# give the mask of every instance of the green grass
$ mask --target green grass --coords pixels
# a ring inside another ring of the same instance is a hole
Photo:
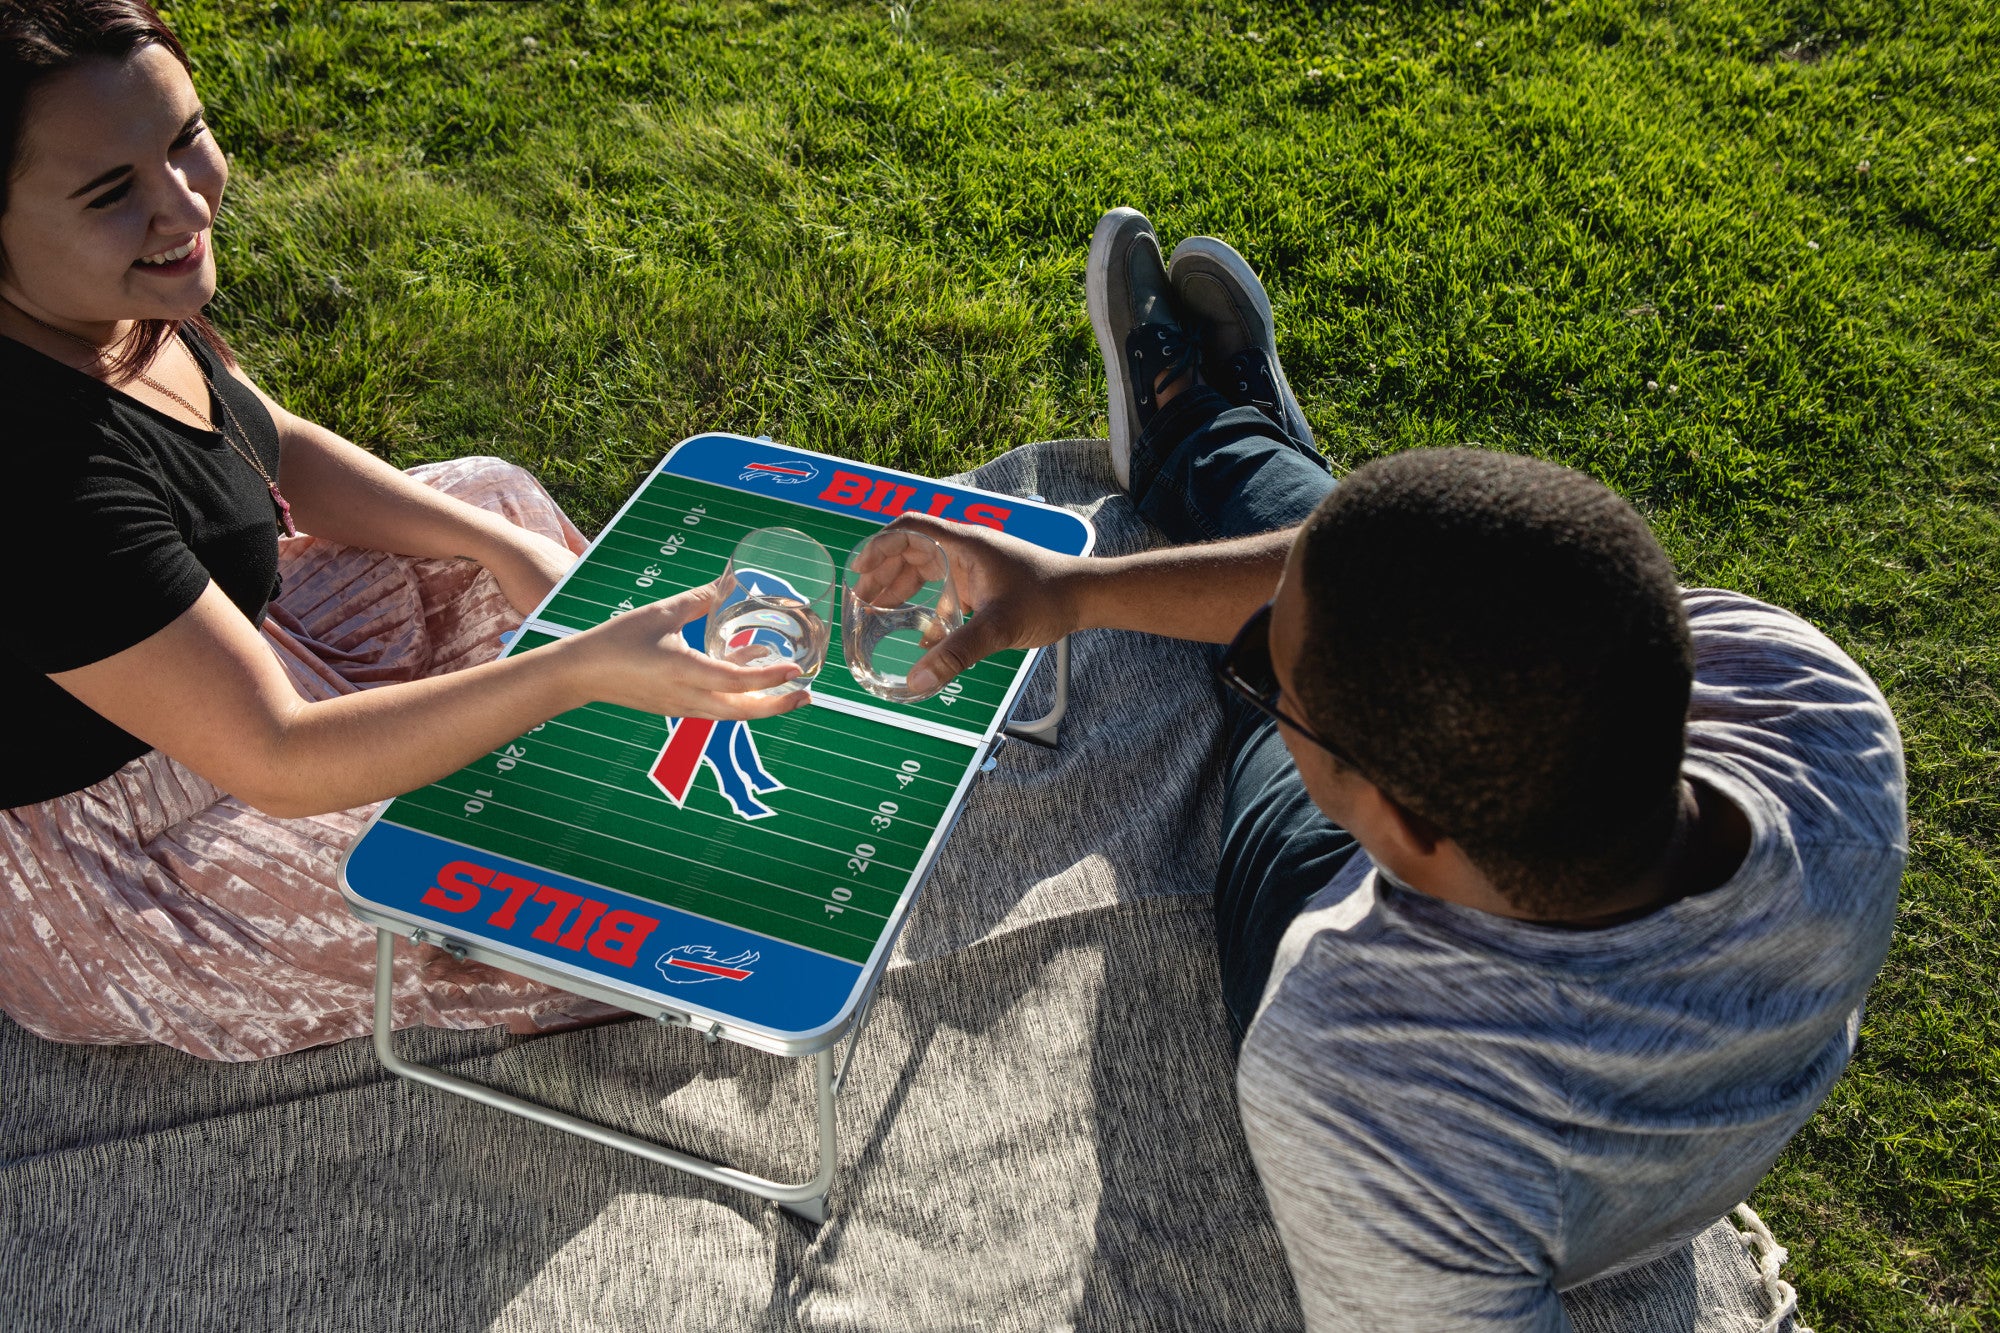
[[[221,321],[271,391],[399,463],[490,450],[529,464],[588,527],[679,437],[719,427],[936,473],[1033,439],[1102,432],[1104,387],[1080,292],[1088,230],[1108,205],[1142,206],[1166,237],[1219,233],[1251,257],[1272,287],[1288,369],[1320,438],[1344,465],[1418,444],[1461,442],[1536,453],[1592,471],[1645,508],[1689,581],[1737,587],[1802,611],[1881,681],[1904,727],[1912,784],[1912,856],[1899,932],[1853,1067],[1753,1200],[1791,1247],[1809,1321],[1824,1329],[1971,1329],[2000,1323],[2000,963],[1995,960],[2000,522],[1998,517],[2000,17],[1982,0],[1715,0],[1435,5],[987,2],[458,5],[202,3],[173,8],[235,174],[222,239]]]

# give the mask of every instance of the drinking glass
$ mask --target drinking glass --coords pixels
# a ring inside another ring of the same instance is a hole
[[[743,665],[762,665],[790,660],[799,666],[802,674],[783,685],[755,693],[763,697],[807,688],[824,663],[829,640],[834,567],[827,549],[809,535],[794,528],[776,527],[752,530],[737,543],[724,574],[724,600],[708,617],[704,649],[712,658]]]
[[[912,531],[891,528],[875,534],[858,545],[848,557],[843,580],[842,623],[844,656],[855,681],[872,694],[893,702],[915,702],[937,693],[936,689],[920,692],[910,689],[907,676],[921,656],[964,622],[963,612],[945,550],[933,539]]]

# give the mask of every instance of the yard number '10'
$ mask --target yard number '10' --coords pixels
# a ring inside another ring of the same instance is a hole
[[[856,875],[866,872],[877,850],[872,844],[864,842],[856,845],[854,852],[845,862],[851,874]],[[846,909],[845,905],[853,898],[853,889],[844,885],[836,885],[830,891],[831,902],[824,904],[825,913],[830,916],[842,914]]]

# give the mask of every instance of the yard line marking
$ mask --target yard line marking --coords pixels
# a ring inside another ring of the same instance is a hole
[[[796,869],[809,871],[813,868],[798,857],[767,851],[759,851],[736,847],[690,830],[673,830],[672,826],[629,811],[610,811],[629,824],[637,824],[649,830],[674,832],[676,842],[696,844],[728,854],[733,853],[765,859]],[[482,799],[488,808],[523,810],[562,828],[595,835],[603,831],[592,824],[580,823],[556,813],[528,811],[496,796]],[[610,809],[541,789],[534,792],[534,796],[595,810]],[[789,840],[817,850],[844,856],[844,849],[828,847],[789,835],[779,834]],[[694,860],[655,843],[635,843],[638,846],[683,860]],[[887,869],[907,873],[914,868],[914,863],[906,866],[878,856],[873,860]],[[467,794],[454,788],[443,787],[448,795],[461,798]],[[421,802],[413,802],[418,808],[430,811],[431,807]],[[457,817],[450,809],[431,811]],[[755,876],[744,875],[743,878],[755,880]],[[712,861],[698,863],[713,866]],[[872,891],[876,885],[864,885]]]
[[[660,824],[645,818],[640,812],[660,801],[661,797],[590,776],[571,767],[551,765],[523,758],[518,767],[532,769],[591,784],[630,799],[630,808],[579,802],[653,827],[670,828],[671,824]],[[847,848],[817,842],[787,832],[776,824],[767,831],[778,837],[821,851],[841,855],[846,853]],[[687,812],[733,830],[741,821],[732,816],[696,809]],[[911,850],[920,850],[922,844],[910,842],[906,837],[892,838],[885,832],[870,835],[880,840]],[[831,821],[792,810],[791,816],[801,821],[839,829],[843,827]],[[574,799],[559,796],[550,786],[536,788],[537,794],[559,799]],[[866,807],[833,801],[845,808],[871,814]],[[913,814],[896,821],[918,826],[918,818]],[[561,746],[547,745],[563,754],[578,754]],[[882,864],[894,866],[884,858],[877,858]],[[814,793],[802,793],[810,797]]]
[[[543,822],[589,834],[594,838],[624,844],[646,852],[710,869],[715,868],[712,864],[674,853],[656,846],[573,825],[526,808],[496,801],[488,803],[492,808],[507,809]],[[635,868],[523,833],[512,829],[510,834],[522,842],[562,854],[566,858],[578,858],[633,872]],[[808,900],[816,908],[821,907],[823,900],[804,891],[736,871],[726,871],[733,878]],[[734,897],[714,889],[698,889],[675,883],[673,887],[684,893],[695,893],[739,906],[759,907],[758,903],[748,899]],[[452,822],[489,830],[491,825],[484,825],[448,810],[432,810],[419,806],[424,812]],[[769,908],[774,914],[793,920],[799,920],[856,938],[868,937],[829,926],[821,917],[796,918],[791,913]],[[886,918],[886,913],[876,912],[850,904],[850,910],[863,915]],[[398,819],[390,821],[417,833],[429,833],[426,829],[404,824]],[[486,846],[483,850],[521,860],[527,859]],[[620,891],[632,896],[646,898],[644,894],[625,889]],[[570,873],[559,866],[545,867],[566,875]],[[674,904],[657,899],[647,899],[663,906],[674,906]],[[892,891],[900,896],[900,889]]]
[[[567,720],[580,714],[605,717],[608,723],[619,724],[624,720],[605,713],[615,705],[588,705],[552,719],[546,725],[576,732],[639,751],[657,751],[658,741],[640,742],[618,735],[593,730]],[[886,776],[896,776],[899,770],[894,762],[868,759],[810,743],[804,739],[772,737],[788,746],[811,751],[831,758],[874,768]],[[813,724],[816,734],[823,732],[850,742],[861,738],[844,735],[831,727],[821,727],[811,715],[812,708],[786,716],[797,725]],[[920,773],[912,776],[913,783],[924,783],[954,789],[957,782]],[[817,774],[842,780],[836,771],[824,768],[812,770]]]

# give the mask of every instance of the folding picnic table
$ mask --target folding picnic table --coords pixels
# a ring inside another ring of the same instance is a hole
[[[1057,644],[1054,708],[1032,723],[1008,721],[1040,653],[1008,651],[982,661],[925,702],[890,704],[864,691],[847,672],[837,625],[809,707],[753,723],[665,718],[598,703],[555,717],[435,784],[392,800],[373,819],[341,864],[342,889],[353,911],[378,929],[374,1046],[392,1072],[768,1199],[821,1222],[836,1161],[834,1103],[900,929],[976,777],[1008,734],[1051,745],[1067,699],[1066,645]],[[809,1181],[789,1186],[654,1143],[398,1056],[391,1035],[392,956],[398,934],[717,1040],[816,1062],[819,1169]],[[704,434],[671,450],[509,644],[507,654],[533,651],[645,603],[715,580],[747,530],[786,525],[814,535],[839,562],[864,537],[906,511],[988,526],[1062,553],[1088,554],[1095,536],[1085,519],[1029,498],[999,495],[734,435]],[[705,624],[694,621],[682,633],[699,651]],[[835,1044],[851,1034],[837,1074]]]

